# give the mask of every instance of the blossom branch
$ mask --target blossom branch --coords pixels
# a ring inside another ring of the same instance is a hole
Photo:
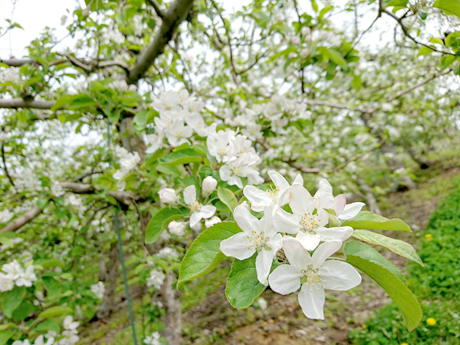
[[[1,150],[3,163],[5,172],[8,179],[12,185],[14,188],[15,186],[15,185],[10,175],[7,167],[5,153],[4,149],[4,145],[2,142]]]

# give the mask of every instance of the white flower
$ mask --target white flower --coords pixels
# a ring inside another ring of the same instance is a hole
[[[186,226],[186,222],[171,221],[168,226],[170,233],[175,235],[180,236],[184,235]]]
[[[178,198],[174,189],[170,188],[164,188],[159,191],[159,195],[160,199],[163,203],[174,203],[176,202]]]
[[[147,345],[162,345],[162,344],[159,339],[160,339],[161,336],[159,332],[155,332],[148,336],[146,337],[143,342]]]
[[[342,245],[342,241],[335,241],[325,242],[316,249],[312,257],[310,255],[297,240],[291,237],[285,236],[283,239],[283,249],[290,264],[284,264],[276,268],[269,277],[269,281],[271,289],[276,292],[285,295],[292,293],[301,288],[298,298],[301,307],[307,318],[314,319],[324,319],[323,309],[325,300],[325,289],[345,291],[357,286],[361,283],[361,277],[357,271],[349,264],[338,260],[325,260],[340,249]]]
[[[4,292],[12,290],[14,287],[15,286],[14,281],[9,275],[6,275],[2,273],[0,273],[0,292]]]
[[[300,56],[304,58],[308,57],[308,56],[310,53],[309,49],[305,48],[301,50],[300,55]]]
[[[237,160],[230,161],[221,167],[219,171],[220,178],[225,181],[230,185],[235,185],[239,187],[239,188],[243,188],[243,183],[241,178],[245,177],[249,178],[251,175],[255,175],[259,176],[258,172],[251,167],[246,165],[246,162],[243,156],[236,159]]]
[[[64,26],[67,20],[67,16],[65,15],[64,14],[61,18],[61,26]]]
[[[34,272],[34,266],[32,265],[28,266],[25,271],[16,281],[16,285],[19,286],[24,286],[28,287],[32,286],[32,283],[37,280],[37,277]]]
[[[58,343],[60,345],[72,345],[78,342],[79,338],[79,337],[74,331],[68,330],[66,330],[62,332],[62,336],[63,334],[64,338],[60,339]]]
[[[128,153],[128,154],[121,157],[119,162],[122,169],[122,170],[129,171],[133,170],[140,161],[141,159],[138,153],[134,152],[135,153]]]
[[[174,121],[172,127],[165,132],[168,141],[171,146],[176,147],[189,142],[188,138],[192,137],[193,131],[190,126],[185,126],[182,120],[179,119]]]
[[[349,238],[354,230],[350,227],[334,227],[328,228],[324,227],[329,223],[329,214],[328,210],[335,210],[335,200],[329,189],[330,185],[326,180],[321,180],[318,191],[313,198],[308,191],[302,185],[296,185],[292,186],[289,204],[293,214],[287,212],[280,208],[274,217],[274,223],[276,228],[281,232],[292,234],[297,234],[297,238],[307,250],[314,250],[318,245],[320,241],[337,240],[343,241]]]
[[[154,269],[150,272],[150,276],[146,279],[147,285],[149,287],[153,286],[154,288],[158,290],[161,289],[165,279],[165,277],[164,273],[156,269]]]
[[[274,189],[263,191],[253,186],[248,185],[244,188],[243,193],[250,203],[253,211],[257,212],[261,212],[267,207],[274,208],[277,204],[281,207],[285,205],[289,202],[289,196],[291,189],[291,187],[284,177],[279,173],[271,170],[268,174],[275,185]],[[303,186],[303,178],[299,173],[295,179],[293,185],[299,185]]]
[[[64,193],[63,189],[60,183],[56,181],[54,181],[51,187],[51,192],[53,196],[58,197],[62,196]]]
[[[6,209],[2,211],[0,211],[0,224],[8,222],[14,215],[14,213],[10,212],[10,211]]]
[[[298,36],[294,36],[290,38],[290,42],[295,45],[299,44],[300,42],[300,38]]]
[[[151,145],[146,149],[146,153],[150,154],[156,152],[158,149],[163,147],[164,132],[161,130],[156,130],[156,132],[152,134],[147,135],[147,139],[148,141]]]
[[[217,132],[212,134],[207,137],[207,147],[209,152],[212,156],[216,158],[217,162],[226,162],[230,157],[230,140],[235,136],[235,132],[230,130],[225,131],[221,130]]]
[[[206,219],[212,217],[216,211],[216,207],[211,205],[203,205],[196,200],[196,189],[195,185],[190,185],[184,189],[183,195],[185,203],[188,205],[191,211],[190,224],[192,228],[196,226],[202,219]]]
[[[311,30],[310,27],[306,26],[305,26],[303,27],[302,27],[301,31],[301,35],[304,36],[311,34]]]
[[[99,283],[94,284],[90,287],[91,291],[95,294],[98,299],[102,299],[104,297],[105,291],[105,287],[103,282],[101,281],[97,282]]]
[[[45,343],[44,336],[42,335],[40,335],[35,339],[34,344],[35,345],[50,345],[54,344],[54,337],[47,337],[47,341]]]
[[[77,332],[77,327],[79,326],[79,322],[77,322],[73,321],[73,317],[71,315],[67,315],[64,320],[63,325],[66,330],[71,331]]]
[[[169,91],[165,92],[162,92],[159,97],[155,97],[153,100],[152,104],[153,108],[159,112],[174,110],[180,110],[180,101],[181,101],[178,93],[173,91]]]
[[[341,194],[335,197],[335,209],[337,217],[341,220],[348,220],[353,218],[358,215],[361,210],[365,204],[361,202],[357,202],[350,204],[346,204],[346,199],[345,195]]]
[[[17,261],[18,260],[14,260],[14,261],[8,264],[3,265],[2,269],[7,275],[11,280],[15,280],[19,278],[24,275],[24,271],[23,269]]]
[[[271,268],[274,257],[282,245],[282,237],[277,232],[273,225],[272,216],[272,211],[268,208],[265,209],[264,216],[260,220],[252,215],[245,207],[240,205],[235,208],[234,213],[234,219],[238,225],[243,231],[221,242],[220,249],[224,255],[235,258],[239,260],[244,260],[250,258],[253,254],[257,252],[256,265],[257,275],[258,279],[261,284],[268,285],[267,279]]]
[[[210,219],[205,221],[205,227],[208,228],[214,225],[222,222],[222,221],[219,217],[215,216]]]
[[[23,340],[25,341],[17,340],[12,343],[12,345],[31,345],[30,341],[27,339]]]
[[[209,194],[211,194],[216,188],[218,183],[216,179],[215,180],[212,176],[208,176],[203,180],[202,187],[203,191]]]
[[[163,248],[156,254],[159,257],[163,258],[174,257],[178,257],[179,255],[179,254],[175,249],[167,247]]]

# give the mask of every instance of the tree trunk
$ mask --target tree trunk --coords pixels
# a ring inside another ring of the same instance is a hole
[[[367,207],[368,205],[370,211],[376,214],[380,215],[382,214],[380,209],[379,208],[375,197],[371,187],[369,186],[368,186],[360,177],[359,182],[361,188],[365,193],[367,203]]]
[[[119,253],[116,240],[111,243],[110,250],[108,256],[108,262],[106,266],[105,279],[104,278],[105,286],[105,292],[103,300],[101,305],[97,313],[97,318],[102,319],[108,317],[115,307],[115,300],[116,284],[119,273]]]
[[[174,272],[171,271],[166,277],[161,291],[161,295],[166,312],[162,319],[163,323],[165,326],[164,335],[169,345],[180,345],[182,340],[181,336],[182,332],[181,319],[181,306],[180,301],[178,297],[175,290],[172,286],[174,282],[175,276]]]

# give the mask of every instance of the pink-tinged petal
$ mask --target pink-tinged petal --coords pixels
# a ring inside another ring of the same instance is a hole
[[[280,193],[285,193],[283,192],[290,188],[290,186],[286,179],[279,173],[275,171],[271,171],[267,173],[276,186],[280,188]]]
[[[264,215],[260,221],[259,224],[259,228],[261,232],[264,232],[265,236],[270,237],[274,237],[277,232],[276,228],[274,227],[273,218],[273,211],[270,207],[265,207],[264,210]]]
[[[308,269],[309,265],[313,264],[312,258],[311,258],[309,253],[305,250],[301,243],[295,238],[288,236],[283,236],[283,247],[286,257],[291,265],[305,270]]]
[[[239,227],[245,232],[248,233],[252,233],[254,230],[256,233],[260,233],[259,226],[259,219],[252,215],[248,209],[242,205],[240,205],[235,208],[234,213],[234,218]]]
[[[256,266],[257,276],[260,283],[266,286],[268,285],[268,278],[275,254],[276,253],[272,250],[268,250],[262,249],[258,254],[256,260]]]
[[[276,234],[275,236],[270,238],[270,240],[266,243],[275,253],[276,254],[282,247],[282,238],[281,234]]]
[[[317,285],[313,286],[306,283],[302,285],[301,291],[298,296],[299,303],[306,317],[312,319],[324,319],[324,314],[323,310],[325,301],[325,291],[321,286]]]
[[[268,193],[257,188],[249,185],[244,188],[243,193],[244,195],[248,200],[251,204],[251,209],[256,212],[262,212],[266,206],[270,206],[273,202],[271,198],[268,194]]]
[[[342,220],[348,220],[353,218],[358,215],[361,210],[365,205],[365,203],[359,202],[354,202],[356,203],[349,204],[345,206],[343,213],[340,214],[338,218]]]
[[[361,283],[361,277],[354,267],[349,264],[348,263],[336,260],[327,260],[319,269],[319,273],[321,273],[321,279],[325,288],[332,290],[346,291],[357,286]]]
[[[346,198],[344,194],[340,194],[335,197],[335,205],[336,215],[338,216],[343,212],[346,205]]]
[[[201,217],[206,219],[211,217],[215,214],[216,210],[216,207],[212,205],[204,205],[206,206],[202,206],[200,212]]]
[[[187,187],[184,190],[183,194],[185,203],[188,205],[189,205],[196,201],[196,189],[195,185],[191,185]]]
[[[269,279],[269,284],[272,290],[278,293],[285,295],[292,293],[296,291],[300,288],[301,283],[300,279],[303,275],[300,268],[285,264],[278,267],[270,274]]]
[[[196,224],[200,222],[202,218],[200,213],[199,212],[195,212],[191,215],[190,220],[190,226],[191,228],[195,227]]]
[[[305,250],[312,251],[319,245],[320,241],[320,235],[318,234],[314,234],[307,232],[299,231],[296,237],[296,238],[302,245],[305,249]]]
[[[312,213],[317,207],[317,202],[303,186],[299,185],[294,185],[291,190],[290,200],[289,204],[294,214],[298,215],[302,215],[308,212]]]
[[[299,230],[301,228],[299,216],[287,212],[282,209],[278,209],[278,210],[273,218],[273,222],[275,227],[277,231],[284,233],[292,234],[296,234]]]
[[[303,186],[304,184],[303,178],[301,174],[298,174],[295,179],[292,185],[296,185],[297,184]]]
[[[242,232],[236,234],[220,243],[220,249],[223,254],[229,257],[234,257],[239,260],[244,260],[251,257],[254,254],[255,250],[254,246],[250,244],[247,238],[247,234]]]
[[[321,267],[326,260],[328,258],[339,250],[342,246],[342,242],[340,241],[328,241],[330,242],[325,242],[318,247],[315,251],[312,256],[313,262],[314,267],[317,268]]]
[[[323,228],[319,228],[315,230],[318,235],[319,233],[321,241],[332,241],[337,240],[344,241],[349,238],[352,234],[354,229],[348,226],[344,227]]]

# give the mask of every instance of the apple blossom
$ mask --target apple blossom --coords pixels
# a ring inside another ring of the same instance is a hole
[[[178,199],[178,198],[174,189],[170,188],[163,188],[158,192],[161,202],[166,203],[175,203]]]
[[[37,277],[34,272],[34,266],[30,265],[20,276],[16,281],[16,285],[18,286],[22,286],[31,287],[33,282],[37,280]]]
[[[90,288],[90,290],[95,294],[97,298],[101,299],[104,297],[105,291],[105,287],[103,282],[101,281],[97,282],[99,283],[93,284]]]
[[[163,284],[165,279],[165,277],[164,273],[156,269],[154,269],[150,272],[150,276],[146,279],[147,285],[148,287],[152,287],[152,285],[155,289],[159,290]]]
[[[235,208],[234,213],[234,219],[243,232],[238,233],[227,239],[222,241],[220,245],[220,249],[225,256],[234,257],[239,260],[244,260],[250,258],[253,254],[257,252],[256,265],[257,275],[258,279],[261,284],[268,285],[267,280],[272,264],[274,257],[282,245],[281,241],[282,237],[277,232],[273,225],[272,212],[268,207],[265,209],[264,216],[260,220],[251,214],[245,207],[240,205]]]
[[[263,191],[253,186],[247,185],[243,190],[244,196],[250,201],[252,210],[256,212],[261,212],[267,207],[274,208],[278,206],[282,207],[289,202],[289,195],[291,187],[284,177],[279,173],[271,170],[268,174],[275,185],[274,189]],[[299,173],[295,179],[293,185],[298,184],[303,186],[303,181],[302,177]]]
[[[215,179],[211,176],[207,176],[203,181],[202,186],[202,190],[207,193],[209,194],[211,193],[216,189],[217,185],[217,180]]]
[[[219,217],[215,216],[210,219],[205,221],[205,227],[208,228],[214,225],[222,222],[222,221]]]
[[[333,254],[340,249],[342,245],[342,241],[331,241],[321,244],[315,251],[312,256],[306,251],[298,240],[288,236],[283,237],[283,248],[289,264],[284,264],[278,267],[270,274],[269,281],[272,290],[284,295],[292,293],[301,288],[298,298],[302,310],[307,317],[311,319],[324,319],[323,309],[325,300],[325,289],[345,291],[357,286],[361,283],[361,277],[357,271],[350,264],[337,260],[326,260]]]
[[[216,211],[216,207],[212,205],[203,205],[196,200],[196,189],[195,185],[190,185],[184,189],[183,193],[185,202],[191,210],[190,225],[193,229],[202,219],[206,219],[212,217]]]
[[[178,236],[182,236],[185,232],[186,225],[188,225],[185,222],[171,221],[168,226],[170,233]]]

